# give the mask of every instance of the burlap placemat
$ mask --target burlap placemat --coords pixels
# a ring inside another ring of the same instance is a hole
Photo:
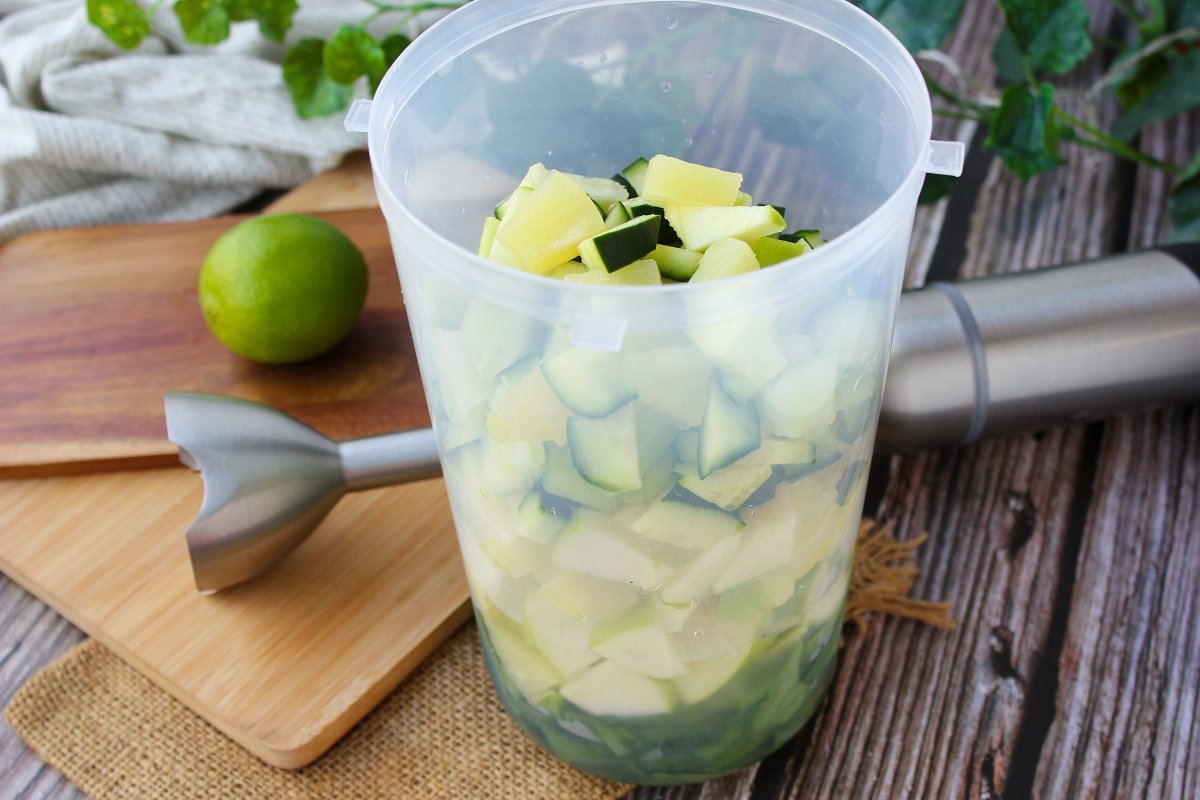
[[[56,768],[94,800],[227,800],[297,800],[313,798],[397,798],[419,800],[593,800],[621,796],[628,787],[587,776],[542,752],[511,722],[492,691],[474,624],[468,624],[332,749],[314,764],[293,772],[265,765],[105,648],[91,640],[80,645],[27,681],[5,710],[9,723],[45,761]],[[864,522],[855,559],[847,618],[862,625],[864,613],[879,612],[914,618],[940,626],[953,626],[947,605],[907,598],[917,572],[911,552],[924,538],[900,542]]]

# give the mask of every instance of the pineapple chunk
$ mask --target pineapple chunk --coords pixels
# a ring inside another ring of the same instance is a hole
[[[544,274],[577,256],[579,243],[606,230],[604,220],[595,204],[577,182],[565,174],[551,170],[539,183],[536,189],[521,199],[516,208],[506,214],[496,232],[496,241],[527,271]]]
[[[663,155],[657,155],[649,160],[642,195],[648,202],[665,207],[669,205],[706,206],[733,206],[737,200],[743,175],[691,163]]]

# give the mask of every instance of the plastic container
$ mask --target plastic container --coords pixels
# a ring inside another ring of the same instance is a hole
[[[591,773],[646,785],[698,781],[744,768],[786,742],[812,716],[832,676],[893,322],[916,200],[925,171],[957,172],[962,146],[930,142],[931,110],[923,81],[912,59],[884,28],[842,0],[711,2],[602,2],[475,0],[424,32],[389,71],[372,104],[351,110],[347,127],[367,130],[378,195],[388,223],[487,660],[499,695],[522,728],[553,754]],[[819,227],[832,242],[801,259],[746,276],[703,284],[628,288],[566,284],[490,264],[474,256],[482,221],[535,161],[571,173],[608,176],[639,156],[660,153],[741,173],[757,201],[784,205],[791,227]]]

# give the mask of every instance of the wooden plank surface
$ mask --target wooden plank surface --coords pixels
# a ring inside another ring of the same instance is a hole
[[[954,601],[962,627],[954,633],[932,632],[910,623],[887,621],[867,640],[850,639],[829,698],[814,724],[778,753],[738,775],[701,786],[637,790],[630,798],[672,800],[816,797],[1190,798],[1200,796],[1199,624],[1196,587],[1200,582],[1200,407],[1194,406],[882,461],[874,465],[872,506],[904,536],[928,529],[934,538],[917,553],[923,572],[915,593]],[[1067,166],[1024,187],[981,153],[977,139],[967,174],[948,203],[918,212],[908,283],[1033,268],[1078,255],[1124,250],[1163,241],[1167,184],[1161,176],[1072,149]],[[0,698],[8,695],[38,664],[50,661],[76,635],[33,600],[11,589],[0,593],[0,637]],[[45,770],[0,725],[0,797],[79,797],[59,776]],[[983,74],[997,20],[991,4],[967,3],[968,18],[947,48],[974,75]],[[1143,135],[1142,147],[1182,163],[1200,145],[1200,118],[1157,127]],[[940,122],[939,135],[972,127]]]
[[[208,332],[198,305],[196,283],[200,264],[212,243],[241,218],[229,217],[193,222],[52,231],[18,238],[0,249],[0,375],[0,478],[177,464],[175,447],[166,439],[161,396],[171,390],[209,391],[262,401],[287,411],[336,438],[358,437],[429,424],[385,224],[378,209],[364,208],[323,214],[358,244],[369,264],[371,284],[365,309],[345,341],[320,358],[297,365],[257,365],[231,354]],[[355,185],[346,189],[350,197],[362,197]],[[327,197],[342,197],[333,185]],[[304,200],[319,201],[306,189]]]

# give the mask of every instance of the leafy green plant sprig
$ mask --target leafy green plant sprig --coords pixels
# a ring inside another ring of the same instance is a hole
[[[977,121],[986,128],[985,147],[996,154],[1012,172],[1025,179],[1061,165],[1060,146],[1066,142],[1094,149],[1170,174],[1175,179],[1169,203],[1174,240],[1200,240],[1200,152],[1186,165],[1166,163],[1137,149],[1138,134],[1150,124],[1200,108],[1200,0],[1108,0],[1133,34],[1131,42],[1094,41],[1088,32],[1089,10],[1078,0],[994,0],[1004,16],[1005,25],[992,48],[997,77],[994,87],[980,87],[946,54],[936,49],[960,23],[965,0],[852,0],[889,27],[921,63],[938,115]],[[1072,73],[1095,49],[1108,48],[1113,66],[1083,93],[1057,88],[1051,80]],[[1122,113],[1107,132],[1097,121],[1099,102],[1108,93],[1115,94]],[[1085,114],[1071,115],[1060,102],[1074,93],[1083,98]],[[950,190],[950,181],[926,187],[926,201]],[[933,73],[950,75],[950,80],[938,80]]]
[[[1023,180],[1061,165],[1060,146],[1071,144],[1095,149],[1172,175],[1173,187],[1169,201],[1174,240],[1200,240],[1200,152],[1186,164],[1169,164],[1138,149],[1138,136],[1146,126],[1200,108],[1200,0],[1108,0],[1132,34],[1128,42],[1095,41],[1088,32],[1090,13],[1080,0],[993,0],[1004,16],[1004,26],[991,49],[997,77],[993,86],[981,87],[939,48],[961,22],[965,0],[851,0],[885,24],[918,59],[940,116],[977,121],[986,131],[984,145]],[[381,0],[361,0],[372,8],[357,24],[342,25],[330,39],[304,38],[290,45],[282,65],[283,77],[301,118],[327,116],[345,109],[362,79],[373,94],[385,71],[410,42],[401,29],[423,10],[457,8],[461,2],[388,3]],[[297,9],[297,0],[174,0],[171,5],[187,41],[204,46],[226,40],[233,24],[256,22],[263,37],[282,43]],[[133,0],[86,0],[89,20],[121,48],[134,49],[150,32],[150,20],[168,0],[156,0],[145,8]],[[1111,68],[1085,92],[1057,87],[1053,81],[1068,75],[1098,48],[1110,55]],[[1110,94],[1116,97],[1122,113],[1108,131],[1097,121],[1100,100]],[[949,191],[954,181],[931,175],[921,196],[924,202],[935,200]],[[1074,94],[1083,97],[1085,112],[1070,114],[1061,102]],[[368,32],[367,26],[386,16],[391,25],[380,39]]]
[[[372,95],[389,66],[412,41],[401,30],[423,11],[457,8],[462,2],[429,2],[391,3],[380,0],[362,0],[372,8],[359,22],[340,26],[329,40],[313,37],[298,40],[289,46],[282,64],[282,75],[299,117],[308,118],[333,115],[348,106],[360,81],[365,79]],[[175,0],[171,6],[186,40],[196,45],[213,45],[228,39],[233,24],[255,22],[264,38],[282,43],[299,5],[296,0]],[[87,0],[87,19],[123,50],[136,48],[151,31],[150,21],[166,2],[155,0],[145,8],[134,0]],[[379,39],[368,32],[368,26],[383,17],[391,25]]]

